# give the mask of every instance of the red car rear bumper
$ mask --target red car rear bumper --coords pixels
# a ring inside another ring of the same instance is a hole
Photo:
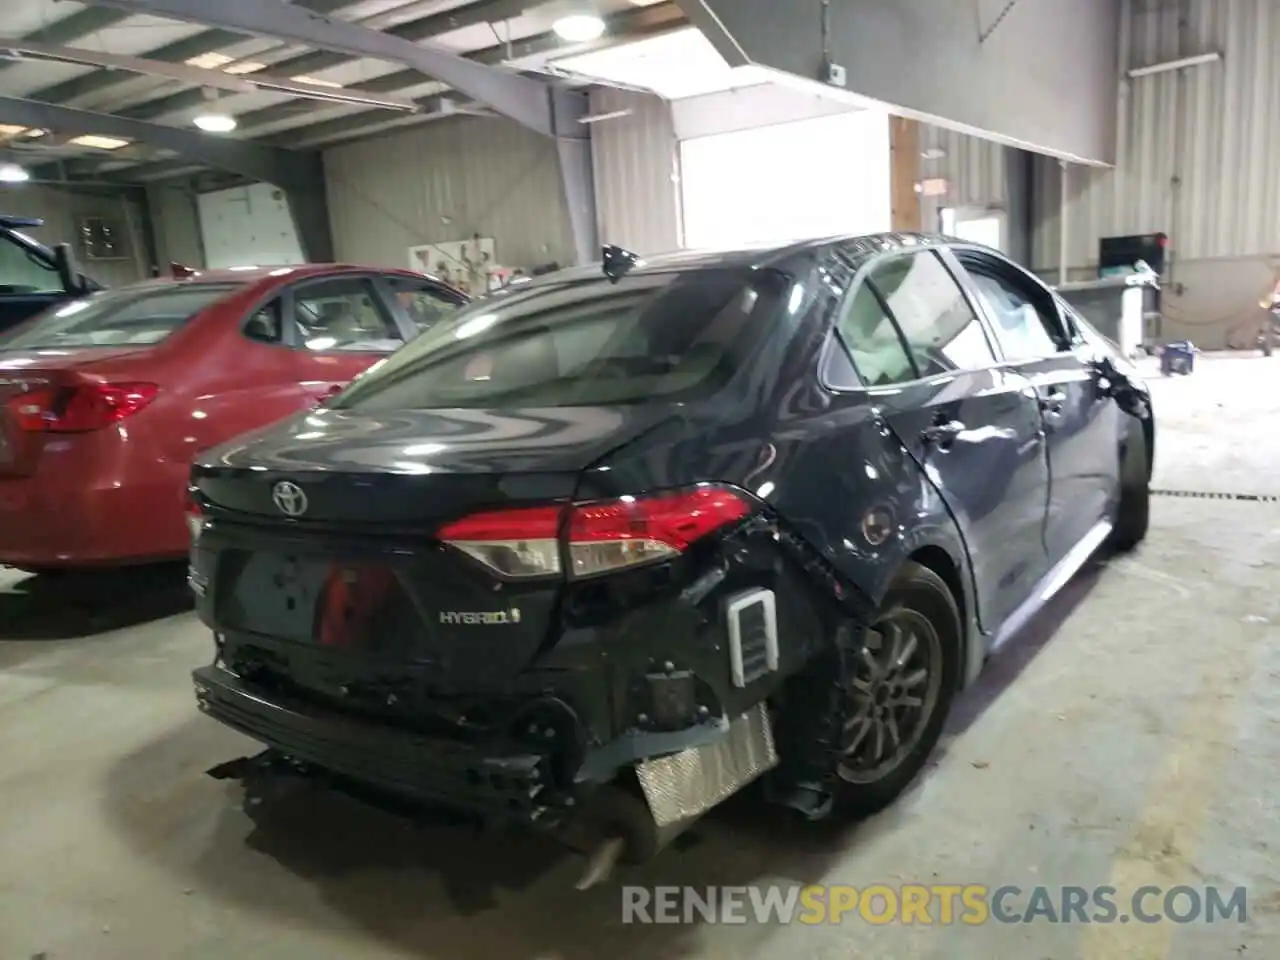
[[[141,463],[143,451],[128,444],[113,444],[110,433],[89,437],[84,435],[47,445],[35,474],[21,477],[0,475],[0,563],[27,569],[111,565],[180,557],[187,549],[188,535],[183,514],[187,469],[185,463],[161,462]]]

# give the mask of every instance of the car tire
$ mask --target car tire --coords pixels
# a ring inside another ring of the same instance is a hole
[[[956,599],[943,579],[928,567],[909,561],[894,579],[878,609],[871,630],[863,631],[865,647],[846,653],[844,682],[858,702],[844,740],[838,774],[841,789],[835,798],[838,810],[853,817],[874,814],[894,802],[916,778],[939,739],[958,685],[963,626]],[[870,770],[848,755],[873,737],[883,737],[885,743],[892,743],[895,727],[901,739],[892,760]],[[903,704],[903,714],[888,712],[892,724],[885,720],[886,705],[876,706],[877,699],[891,704],[896,692],[899,702],[918,691],[921,704],[908,738],[896,718],[912,711]],[[901,657],[906,643],[915,644],[898,671],[871,682],[868,657],[884,662],[885,646],[892,661],[895,643]],[[857,717],[867,710],[881,715],[858,724]],[[922,670],[927,671],[924,681],[910,685]],[[869,683],[875,692],[865,692]]]
[[[1108,542],[1113,550],[1123,553],[1132,551],[1145,539],[1149,526],[1150,500],[1150,474],[1147,453],[1147,438],[1141,422],[1129,417],[1127,436],[1120,457],[1120,492],[1114,527]]]

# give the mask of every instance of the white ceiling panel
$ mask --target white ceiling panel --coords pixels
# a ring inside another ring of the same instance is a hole
[[[55,2],[55,0],[0,0],[0,10],[4,11],[0,23],[6,33],[22,35],[38,30],[57,20],[70,16],[85,9],[86,5],[78,2]]]

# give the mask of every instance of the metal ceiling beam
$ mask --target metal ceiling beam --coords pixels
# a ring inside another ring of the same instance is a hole
[[[13,97],[0,97],[0,122],[48,129],[98,134],[147,143],[154,147],[171,150],[184,157],[288,189],[308,162],[308,155],[275,147],[257,144],[85,110]]]
[[[112,26],[126,18],[127,14],[120,11],[99,7],[95,7],[82,10],[53,22],[24,36],[23,40],[48,44],[61,44],[70,43],[101,30]],[[0,61],[0,69],[6,69],[14,65],[16,61]]]
[[[73,130],[123,138],[174,152],[183,158],[273,185],[284,191],[304,252],[311,261],[332,261],[333,245],[328,212],[322,159],[317,151],[295,151],[203,134],[198,132],[58,105],[10,97],[0,97],[0,122],[14,123],[56,131]]]
[[[66,45],[40,43],[21,38],[0,37],[0,49],[28,55],[34,60],[87,65],[137,74],[163,77],[200,88],[218,89],[235,93],[251,93],[266,89],[300,98],[333,103],[353,103],[348,91],[257,74],[235,75],[220,70],[97,51]],[[381,103],[366,102],[360,105],[379,108],[413,110],[413,105],[406,101],[380,97]]]
[[[529,0],[483,0],[464,7],[400,24],[386,31],[390,35],[415,43],[464,27],[515,16],[528,6]],[[301,75],[311,75],[354,60],[345,54],[326,50],[308,52],[274,64],[263,75],[284,78]],[[120,112],[141,119],[151,119],[199,106],[202,101],[200,90],[185,90],[165,97],[144,102]],[[348,89],[371,93],[378,92],[374,82],[355,84]]]
[[[458,8],[399,24],[386,30],[387,34],[414,43],[419,43],[452,31],[476,25],[501,21],[519,16],[531,5],[531,0],[480,0]],[[319,50],[306,53],[274,65],[273,71],[281,74],[298,75],[311,75],[352,61],[351,57],[339,52]]]
[[[545,135],[571,135],[557,128],[557,91],[550,84],[504,69],[486,66],[447,50],[425,47],[408,40],[336,18],[314,14],[276,0],[221,0],[217,4],[202,0],[99,0],[102,4],[127,11],[216,26],[325,49],[355,57],[368,57],[410,66],[527,127]]]
[[[628,9],[607,18],[608,35],[634,38],[673,28],[685,22],[683,12],[672,2],[665,2],[646,7]],[[482,64],[494,65],[551,51],[563,46],[563,41],[551,31],[507,44],[500,43],[466,54],[466,58]],[[349,91],[380,95],[392,93],[438,81],[415,69],[405,69],[346,86]],[[292,100],[244,113],[237,116],[242,132],[249,133],[256,128],[325,108]],[[151,101],[137,109],[121,111],[126,115],[149,119],[198,107],[204,102],[201,90],[186,90],[161,100]]]
[[[280,146],[295,143],[305,146],[328,144],[347,139],[351,139],[395,125],[400,118],[380,111],[361,111],[356,113],[296,128],[263,138],[259,142]],[[405,124],[464,115],[474,111],[478,104],[460,101],[445,95],[436,94],[416,100],[420,112],[405,116],[401,122]]]
[[[141,56],[158,61],[178,63],[252,39],[251,35],[224,29],[210,29],[145,52]],[[44,102],[59,103],[102,92],[132,79],[130,75],[101,71],[87,74],[31,92],[28,96]],[[329,13],[351,4],[355,0],[295,0],[295,5],[302,9],[322,13]],[[125,11],[96,7],[65,19],[69,21],[85,14],[94,13],[115,18],[114,23],[130,15]],[[51,43],[73,41],[75,36],[51,37],[32,33],[29,38]]]

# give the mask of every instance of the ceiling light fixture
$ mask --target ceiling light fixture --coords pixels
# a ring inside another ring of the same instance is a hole
[[[600,17],[589,14],[575,14],[559,18],[553,25],[553,30],[563,41],[578,43],[593,41],[600,38],[605,30],[605,23]]]
[[[115,150],[129,145],[130,141],[123,139],[89,134],[76,137],[68,141],[71,144],[104,150]]]
[[[288,78],[294,82],[336,89],[340,89],[343,85],[334,81],[321,78],[317,78],[305,75],[299,75]]]
[[[213,133],[224,133],[236,130],[237,120],[229,114],[218,112],[204,112],[193,118],[194,125],[203,131]]]
[[[28,181],[31,178],[29,172],[17,164],[13,163],[4,163],[0,165],[0,182],[5,183],[20,183]]]

